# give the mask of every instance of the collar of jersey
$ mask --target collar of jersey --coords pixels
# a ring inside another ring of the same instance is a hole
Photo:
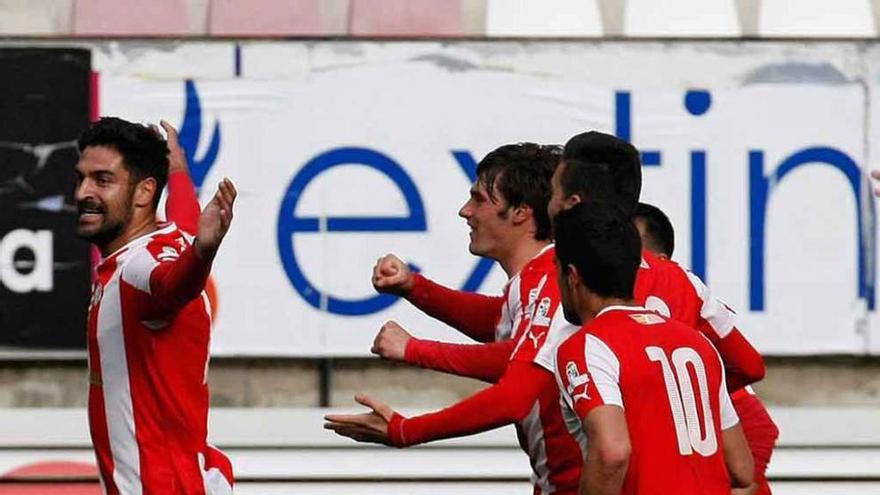
[[[173,223],[168,223],[167,225],[156,230],[133,239],[109,255],[101,259],[99,264],[103,264],[107,260],[117,256],[134,245],[142,242],[146,239],[154,236],[158,234],[165,234],[173,231],[177,226]]]
[[[612,305],[604,308],[596,314],[596,318],[608,312],[615,311],[628,311],[632,312],[643,311],[647,311],[646,307],[640,306],[616,305]]]

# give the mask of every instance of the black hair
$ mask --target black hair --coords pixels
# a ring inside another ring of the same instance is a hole
[[[566,197],[578,193],[582,200],[588,202],[595,196],[600,200],[614,203],[630,215],[634,214],[641,188],[641,162],[638,150],[629,143],[614,136],[595,131],[589,131],[574,136],[565,145],[562,157],[565,167],[560,178],[562,190]],[[593,182],[603,174],[607,175],[599,185]]]
[[[667,215],[661,210],[655,206],[645,203],[639,203],[636,209],[635,218],[642,218],[645,224],[646,237],[645,241],[647,249],[664,254],[671,259],[674,251],[674,229]]]
[[[78,138],[78,151],[83,152],[87,147],[104,146],[114,149],[122,155],[124,165],[132,177],[132,185],[148,177],[154,178],[157,183],[156,193],[154,197],[154,207],[158,206],[161,193],[167,182],[168,174],[169,152],[166,141],[157,133],[146,126],[114,117],[102,117],[99,121],[95,122]]]
[[[494,199],[494,191],[495,185],[511,207],[526,205],[532,208],[536,226],[535,240],[549,240],[551,236],[551,226],[547,208],[551,194],[551,178],[562,154],[562,147],[558,145],[540,145],[533,143],[520,143],[501,146],[488,154],[479,163],[476,170],[478,182],[484,185],[490,197]]]
[[[629,215],[614,204],[596,203],[589,205],[580,203],[571,208],[560,212],[554,219],[556,237],[555,244],[556,255],[559,260],[562,273],[568,273],[569,265],[575,266],[586,287],[592,292],[602,297],[611,298],[631,299],[637,273],[641,260],[641,244],[639,235]]]

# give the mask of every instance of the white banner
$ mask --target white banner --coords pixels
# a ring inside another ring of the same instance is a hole
[[[204,200],[223,176],[233,177],[241,192],[235,224],[214,267],[219,302],[213,348],[219,355],[365,356],[381,323],[393,318],[418,336],[446,340],[457,339],[455,332],[425,317],[405,302],[375,295],[368,280],[376,257],[394,251],[429,277],[452,287],[500,293],[505,274],[467,254],[467,228],[456,212],[467,197],[475,162],[494,147],[513,142],[563,143],[577,132],[595,128],[629,138],[644,152],[643,199],[665,209],[676,227],[676,259],[703,275],[716,294],[741,313],[740,327],[765,354],[861,353],[880,351],[870,337],[874,312],[875,206],[865,178],[871,146],[878,146],[872,98],[877,72],[866,62],[876,50],[845,43],[802,45],[782,43],[496,43],[256,42],[240,46],[224,43],[149,46],[108,45],[94,51],[100,78],[100,113],[153,122],[165,117],[180,125]]]

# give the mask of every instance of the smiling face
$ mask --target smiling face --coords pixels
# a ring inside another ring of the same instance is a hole
[[[132,205],[135,188],[130,174],[124,164],[122,155],[113,148],[105,146],[92,146],[83,150],[80,160],[76,166],[77,184],[75,195],[78,211],[77,235],[101,247],[106,246],[122,234],[130,222],[134,211]]]
[[[471,188],[469,198],[459,211],[459,215],[466,220],[470,229],[470,236],[469,251],[473,254],[498,259],[510,235],[512,224],[510,217],[511,208],[496,187],[493,195],[489,194],[484,183],[478,180]]]

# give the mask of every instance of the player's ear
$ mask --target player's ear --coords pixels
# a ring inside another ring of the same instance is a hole
[[[138,207],[147,207],[152,205],[155,195],[161,192],[157,190],[157,181],[152,177],[148,177],[138,182],[135,188],[133,200],[133,204]]]
[[[568,264],[566,276],[569,287],[573,288],[577,287],[582,284],[582,279],[576,267],[572,264]]]
[[[564,208],[565,210],[569,209],[582,202],[582,199],[579,193],[574,193],[566,198],[564,202]]]
[[[512,220],[514,224],[521,224],[527,221],[534,216],[534,212],[530,205],[523,204],[512,209]]]

